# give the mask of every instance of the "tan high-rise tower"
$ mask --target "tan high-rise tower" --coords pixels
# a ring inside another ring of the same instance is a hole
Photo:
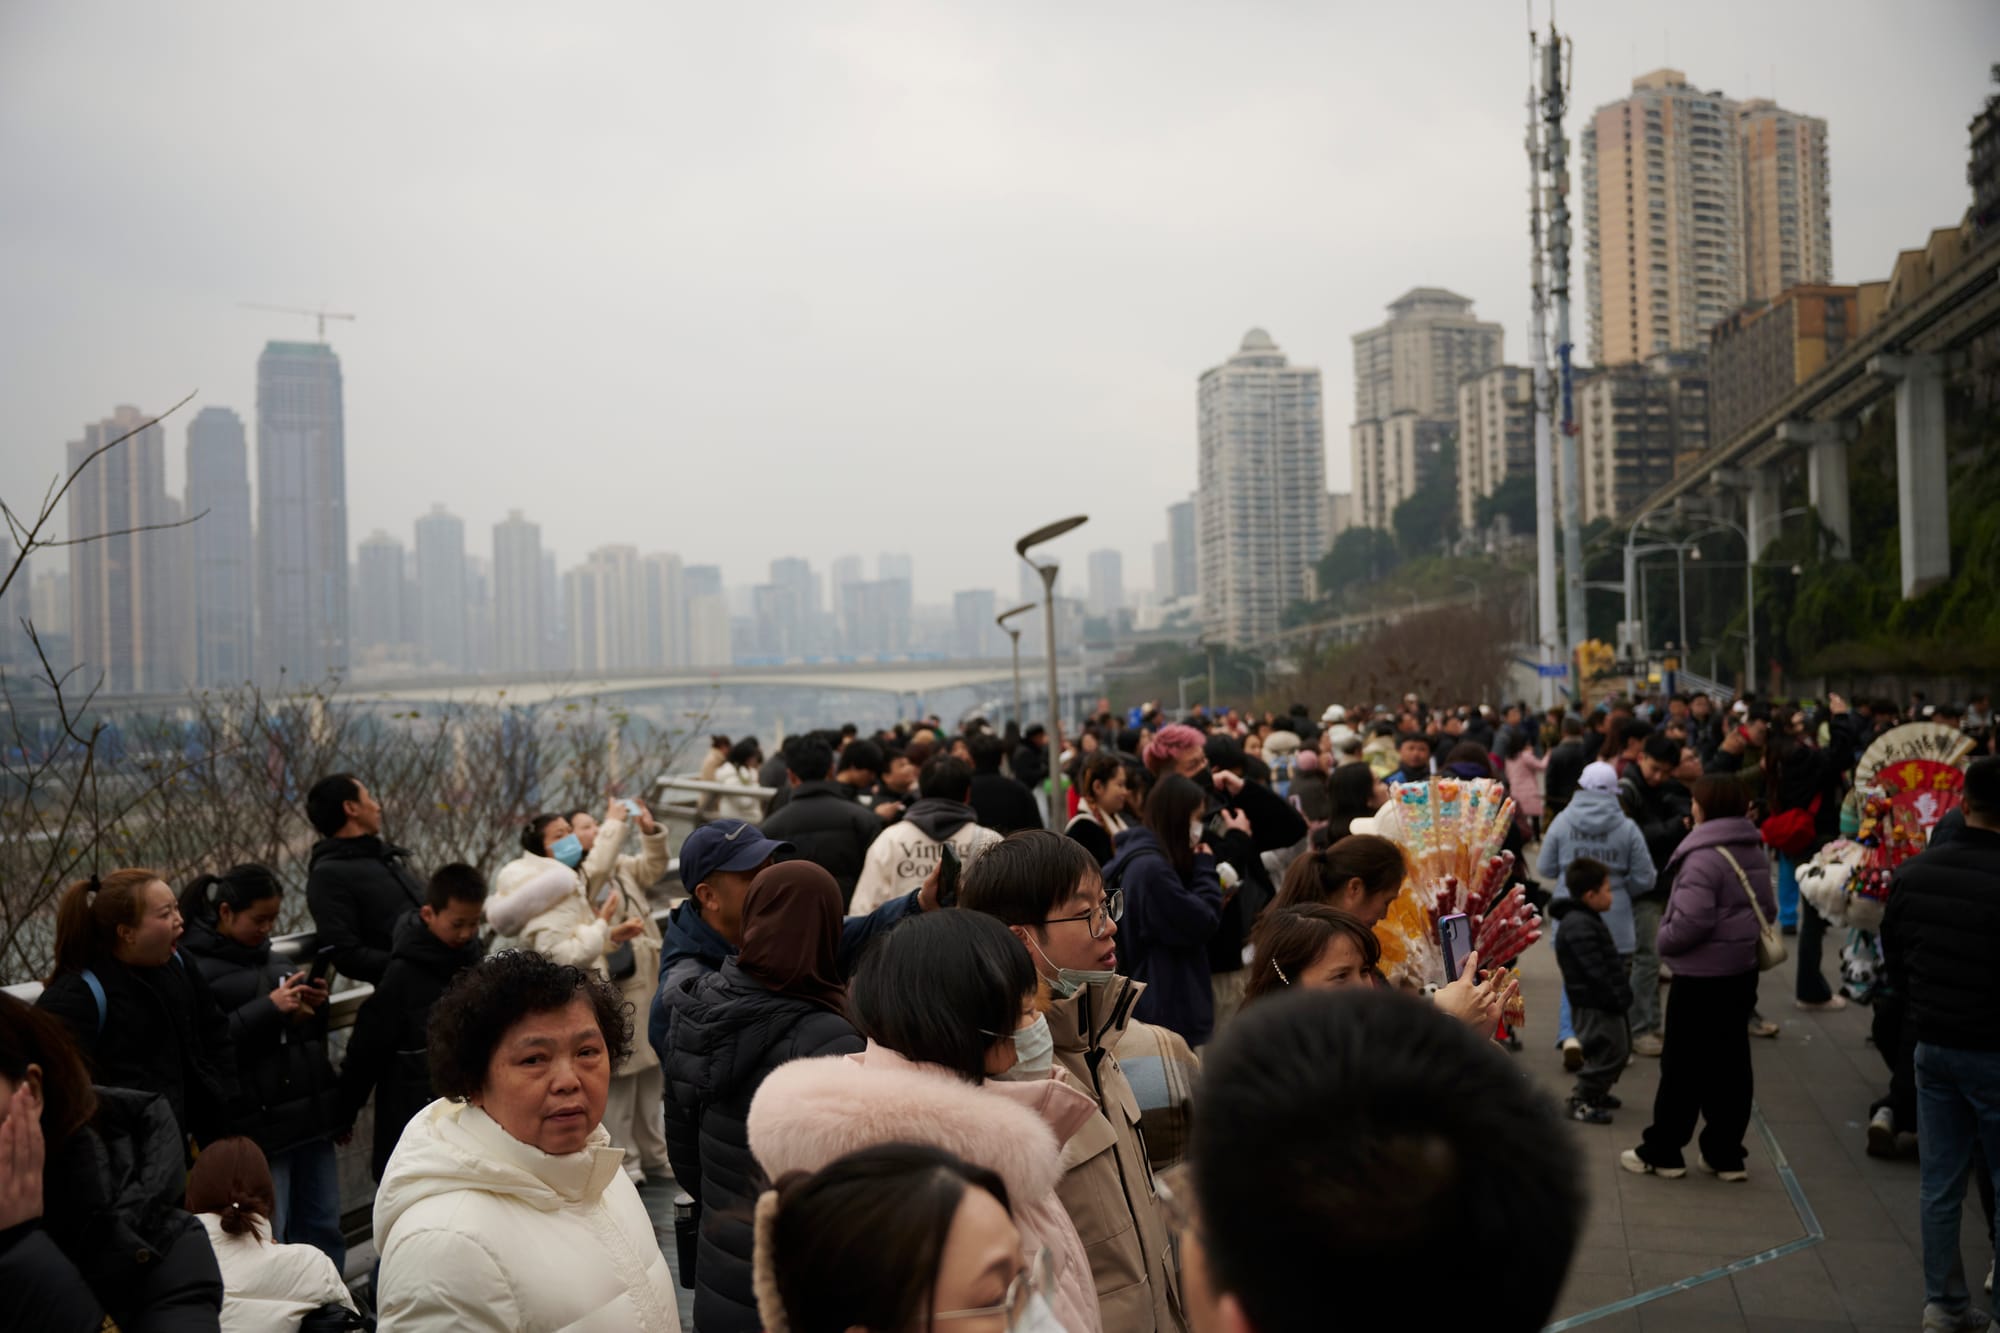
[[[1826,121],[1783,110],[1767,99],[1752,99],[1737,106],[1737,125],[1742,167],[1742,193],[1745,213],[1747,297],[1752,300],[1771,300],[1795,286],[1828,284],[1832,278]]]

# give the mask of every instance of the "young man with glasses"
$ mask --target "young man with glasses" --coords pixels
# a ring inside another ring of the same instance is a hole
[[[1050,830],[1025,830],[991,845],[967,868],[958,906],[995,916],[1021,939],[1054,997],[1048,1016],[1057,1062],[1072,1083],[1093,1095],[1100,1110],[1064,1147],[1069,1166],[1057,1192],[1089,1252],[1105,1333],[1185,1333],[1175,1289],[1179,1281],[1156,1195],[1148,1146],[1156,1136],[1178,1157],[1189,1087],[1198,1066],[1185,1044],[1170,1032],[1134,1022],[1130,1014],[1144,986],[1116,973],[1116,938],[1123,905],[1117,890],[1106,895],[1096,860],[1081,844]],[[1162,1145],[1154,1144],[1154,1158],[1163,1160]]]

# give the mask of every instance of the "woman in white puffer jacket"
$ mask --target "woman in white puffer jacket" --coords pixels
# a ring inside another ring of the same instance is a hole
[[[601,905],[592,906],[588,893],[593,874],[600,883],[617,859],[618,841],[599,837],[590,855],[603,863],[592,867],[566,816],[542,813],[530,820],[521,833],[522,855],[499,870],[483,910],[500,940],[495,949],[511,945],[537,952],[553,961],[588,968],[606,976],[605,956],[643,932],[643,923],[622,913],[622,895],[614,888]],[[623,803],[614,800],[611,807],[623,820]]]

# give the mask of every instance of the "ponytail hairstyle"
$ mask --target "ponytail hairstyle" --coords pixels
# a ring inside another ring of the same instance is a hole
[[[58,901],[53,976],[93,969],[112,958],[118,942],[117,930],[120,926],[137,927],[144,915],[144,889],[164,877],[149,868],[128,868],[74,882],[65,888]]]
[[[1287,870],[1276,903],[1280,908],[1314,902],[1338,907],[1341,891],[1351,880],[1360,879],[1368,898],[1399,891],[1409,871],[1402,849],[1389,839],[1369,834],[1351,834],[1327,847],[1316,849],[1295,860]]]
[[[968,1190],[983,1190],[1012,1213],[1005,1184],[998,1175],[935,1147],[893,1143],[861,1149],[836,1159],[815,1173],[789,1172],[760,1196],[754,1211],[753,1290],[762,1327],[769,1333],[842,1333],[849,1328],[904,1329],[927,1327],[946,1236]]]
[[[531,818],[524,827],[520,836],[520,844],[524,851],[536,856],[547,856],[545,832],[550,824],[564,817],[559,813],[541,813]]]
[[[191,1213],[209,1213],[219,1216],[222,1231],[230,1236],[255,1235],[255,1223],[268,1221],[275,1212],[275,1189],[268,1162],[261,1148],[248,1137],[232,1136],[217,1140],[202,1150],[188,1176],[184,1207]]]
[[[231,868],[220,875],[202,874],[187,884],[179,895],[180,910],[186,919],[212,925],[218,923],[220,907],[226,905],[235,913],[243,913],[254,903],[282,895],[282,886],[272,871],[262,865],[242,864]]]

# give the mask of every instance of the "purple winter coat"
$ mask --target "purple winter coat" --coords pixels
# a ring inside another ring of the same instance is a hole
[[[1705,977],[1733,976],[1757,970],[1758,920],[1736,874],[1718,848],[1727,848],[1754,888],[1766,920],[1774,919],[1777,911],[1771,871],[1757,827],[1744,817],[1711,819],[1696,826],[1674,852],[1662,877],[1672,880],[1670,896],[1658,928],[1657,951],[1678,976]]]

